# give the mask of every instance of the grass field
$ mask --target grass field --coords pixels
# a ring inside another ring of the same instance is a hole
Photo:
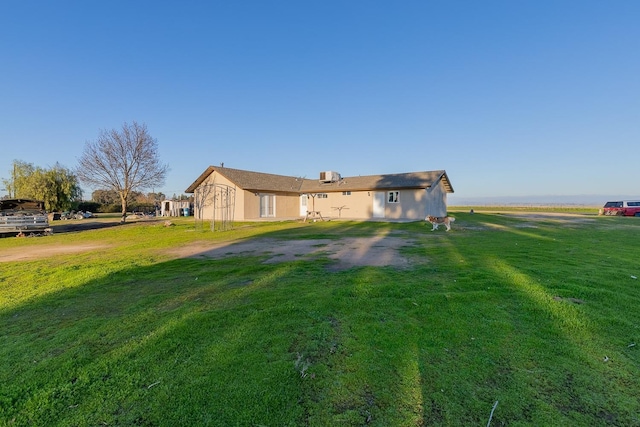
[[[176,219],[172,228],[151,221],[39,238],[0,238],[0,255],[15,252],[43,254],[26,260],[0,263],[0,426],[439,426],[597,425],[640,426],[640,244],[640,219],[577,214],[562,216],[517,212],[502,213],[459,210],[451,232],[435,231],[423,223],[335,222],[305,224],[294,222],[237,224],[233,231],[213,233],[196,229],[191,219]],[[285,246],[292,240],[393,236],[408,239],[400,254],[409,261],[406,267],[356,267],[336,272],[328,255],[266,264],[267,254],[231,253],[222,259],[174,257],[170,248],[271,238]]]

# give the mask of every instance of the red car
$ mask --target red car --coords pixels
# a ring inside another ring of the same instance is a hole
[[[605,204],[602,210],[603,215],[633,216],[637,216],[640,217],[640,201],[612,201]]]

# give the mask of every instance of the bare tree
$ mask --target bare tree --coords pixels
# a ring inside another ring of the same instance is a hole
[[[113,129],[108,131],[102,130],[97,140],[86,142],[76,173],[80,180],[96,188],[103,188],[117,191],[122,205],[122,223],[126,220],[127,207],[132,192],[160,186],[164,184],[164,180],[169,166],[161,163],[158,155],[157,140],[151,137],[145,124],[139,124],[134,121],[131,125],[124,123],[121,130]]]

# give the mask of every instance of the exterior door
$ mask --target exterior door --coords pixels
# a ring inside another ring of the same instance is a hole
[[[374,192],[373,205],[373,218],[385,218],[385,200],[386,192]]]
[[[261,194],[260,197],[260,217],[275,217],[275,195],[267,194]]]
[[[305,193],[300,196],[300,216],[306,216],[308,211],[308,197]]]

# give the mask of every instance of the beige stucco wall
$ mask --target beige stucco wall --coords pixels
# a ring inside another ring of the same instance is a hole
[[[260,193],[257,196],[254,192],[244,191],[244,220],[253,220],[264,219],[260,217],[260,195],[275,195],[275,216],[271,219],[290,219],[300,217],[300,197],[298,194],[270,192]]]
[[[425,216],[430,215],[439,217],[443,217],[447,215],[447,193],[441,181],[439,181],[437,185],[432,186],[431,188],[426,190],[427,197],[426,212]]]
[[[233,221],[245,221],[261,219],[260,214],[260,196],[253,192],[245,190],[237,186],[223,176],[214,171],[196,190],[194,194],[196,201],[194,204],[194,214],[197,219],[202,219],[208,221],[214,219],[214,188],[222,186],[228,186],[235,190],[235,195],[234,206],[227,211],[233,213]],[[272,219],[288,219],[300,217],[300,197],[298,194],[282,193],[263,193],[266,194],[272,194],[276,196],[275,211],[276,216]],[[217,220],[221,219],[220,200],[216,201],[215,218]],[[205,202],[200,202],[201,198]]]
[[[356,219],[369,219],[373,217],[373,207],[374,191],[353,191],[350,195],[346,195],[341,192],[331,193],[326,193],[328,198],[315,197],[315,210],[320,212],[323,217],[333,218]],[[388,191],[384,191],[385,197],[384,218],[391,219],[424,219],[424,215],[426,203],[426,197],[425,190],[421,189],[417,190],[399,190],[399,203],[387,203],[387,197]],[[308,206],[312,211],[313,201],[311,197]]]
[[[194,215],[197,219],[210,220],[214,219],[214,207],[217,207],[215,220],[221,219],[220,203],[214,204],[214,190],[216,185],[225,185],[235,190],[235,197],[233,201],[233,206],[228,210],[233,213],[233,221],[244,221],[245,199],[244,194],[246,192],[224,177],[214,171],[196,190],[194,194],[195,198],[194,207]]]
[[[445,216],[447,211],[446,202],[446,191],[440,182],[431,189],[399,189],[399,203],[388,203],[388,194],[390,190],[382,191],[385,195],[384,218],[389,219],[422,220],[428,215]],[[353,192],[348,196],[341,192],[327,193],[327,198],[315,197],[315,210],[320,212],[324,218],[363,219],[373,219],[373,205],[374,191]],[[309,196],[308,207],[309,211],[313,210],[314,199]]]
[[[313,198],[309,196],[307,205],[309,212],[313,210],[318,211],[325,218],[367,219],[372,217],[373,197],[373,192],[354,192],[349,195],[345,195],[341,192],[323,193],[327,194],[327,198],[321,198],[317,196]]]
[[[250,220],[254,219],[259,218],[260,204],[260,198],[255,193],[247,191],[242,191],[243,205],[243,220]]]
[[[276,194],[276,218],[293,218],[300,217],[300,194]]]
[[[426,210],[426,191],[423,189],[399,189],[399,203],[389,203],[385,197],[385,218],[392,219],[400,219],[419,220],[424,219]],[[384,193],[388,196],[388,191]]]

